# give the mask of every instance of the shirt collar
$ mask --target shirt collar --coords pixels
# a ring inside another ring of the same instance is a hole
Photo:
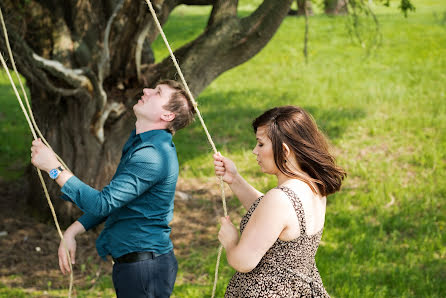
[[[136,136],[140,138],[142,142],[146,142],[158,137],[165,136],[170,136],[171,139],[172,137],[172,135],[166,130],[162,129],[159,129],[155,130],[150,130],[139,134]],[[136,130],[135,129],[132,133],[132,136],[136,134]]]

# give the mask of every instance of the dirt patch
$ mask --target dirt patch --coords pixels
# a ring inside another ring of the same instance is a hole
[[[171,224],[172,228],[172,238],[175,248],[176,254],[180,257],[187,256],[190,251],[199,248],[214,248],[218,247],[217,235],[219,218],[224,215],[221,199],[221,192],[218,180],[214,177],[209,178],[193,179],[179,179],[177,190],[188,194],[188,199],[176,199],[175,206],[174,218]],[[240,217],[238,209],[227,208],[233,222],[240,222]],[[228,201],[231,194],[230,190],[226,185],[225,192]]]
[[[25,205],[23,183],[17,182],[0,182],[0,231],[8,234],[0,237],[0,282],[11,287],[19,287],[46,290],[50,288],[68,288],[69,277],[61,274],[59,270],[57,252],[59,244],[59,236],[53,223],[44,224],[29,216],[23,211]],[[101,261],[94,247],[98,231],[94,231],[81,235],[77,239],[78,247],[76,257],[77,264],[74,277],[76,285],[86,286],[95,283],[100,274],[107,274],[111,272],[111,264]]]
[[[25,205],[23,186],[23,181],[9,182],[0,181],[0,248],[0,283],[10,287],[20,287],[30,289],[47,290],[48,288],[59,289],[68,288],[69,277],[61,274],[59,270],[57,254],[59,243],[59,237],[53,222],[44,224],[29,216],[22,210]],[[174,218],[171,224],[172,228],[172,237],[177,257],[187,257],[190,252],[202,249],[218,247],[217,232],[217,226],[218,218],[223,215],[219,185],[215,177],[201,179],[180,179],[177,189],[186,195],[176,197]],[[96,254],[95,241],[101,229],[99,228],[77,236],[76,264],[74,268],[75,287],[84,289],[94,285],[102,275],[111,275],[112,267],[111,261],[105,262]],[[237,222],[240,218],[237,210],[231,210],[230,215]],[[225,193],[230,194],[229,188]]]

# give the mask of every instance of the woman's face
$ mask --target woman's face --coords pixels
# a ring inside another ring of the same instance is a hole
[[[270,174],[277,174],[278,170],[274,160],[274,155],[271,141],[267,135],[267,129],[264,125],[257,128],[256,137],[257,142],[255,147],[252,152],[257,156],[257,161],[261,168],[262,172]]]

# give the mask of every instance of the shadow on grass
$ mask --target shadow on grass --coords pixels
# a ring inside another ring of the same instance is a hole
[[[31,135],[25,118],[16,99],[12,88],[10,84],[1,82],[0,85],[0,144],[3,144],[0,147],[0,178],[13,179],[21,175],[25,167],[23,159],[23,156],[29,156],[29,151],[28,146],[31,141]],[[0,79],[3,79],[2,74],[0,74]]]
[[[4,77],[5,83],[1,83],[0,84],[0,93],[2,97],[7,97],[14,96],[13,90],[10,84],[6,83],[10,81],[7,81],[6,74],[2,74],[0,77],[1,78],[3,79],[3,75]]]
[[[341,138],[346,129],[356,121],[365,117],[366,113],[363,109],[352,107],[341,107],[334,109],[325,109],[320,107],[308,106],[303,106],[303,108],[312,114],[321,130],[327,135],[330,140],[335,141],[340,138]]]
[[[251,150],[255,144],[255,138],[251,124],[254,119],[265,111],[275,106],[290,105],[295,104],[301,100],[290,94],[283,94],[279,95],[257,90],[245,90],[214,93],[205,92],[199,99],[199,108],[208,129],[218,150],[224,150],[230,152]],[[317,106],[303,105],[302,107],[313,115],[322,131],[333,141],[340,139],[347,128],[366,116],[366,112],[362,109],[354,107],[325,108]],[[202,157],[211,153],[212,149],[198,119],[193,124],[175,135],[174,140],[177,146],[179,158],[182,163]]]

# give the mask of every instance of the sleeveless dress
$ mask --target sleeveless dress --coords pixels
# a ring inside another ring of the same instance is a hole
[[[291,201],[297,214],[300,227],[300,236],[294,240],[288,241],[284,241],[277,239],[273,246],[268,250],[255,268],[251,271],[247,273],[242,273],[238,272],[233,276],[228,285],[226,290],[225,297],[238,297],[236,298],[258,297],[330,297],[324,288],[315,261],[315,255],[321,239],[323,229],[313,235],[309,236],[306,233],[306,224],[304,212],[301,201],[295,193],[287,187],[282,186],[277,188],[282,190],[288,197]],[[240,227],[242,234],[251,216],[263,197],[257,199],[252,205],[241,221]]]

